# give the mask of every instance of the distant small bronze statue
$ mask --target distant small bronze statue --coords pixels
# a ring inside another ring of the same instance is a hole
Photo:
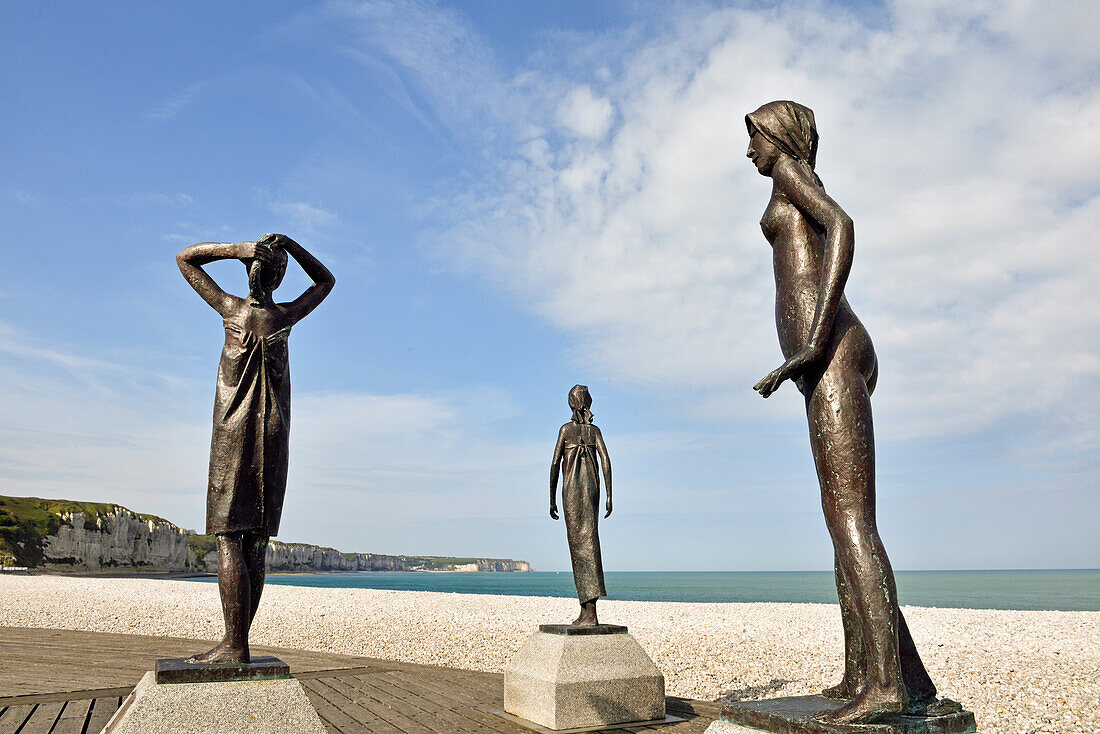
[[[898,604],[894,575],[876,525],[874,443],[870,397],[877,379],[877,359],[868,334],[843,295],[853,258],[854,232],[852,220],[826,192],[815,171],[818,137],[812,110],[793,102],[776,100],[745,116],[750,140],[747,154],[760,173],[773,179],[772,196],[760,224],[772,247],[776,287],[776,324],[785,362],[753,387],[766,399],[786,380],[793,380],[804,396],[825,518],[834,548],[835,572],[845,640],[845,670],[841,683],[822,692],[825,697],[850,701],[822,719],[841,724],[870,723],[898,712],[922,710],[936,699],[936,689],[924,668]]]
[[[249,663],[248,631],[257,610],[265,581],[265,555],[269,537],[277,535],[287,479],[290,414],[290,379],[287,342],[292,327],[324,301],[336,282],[329,270],[299,244],[285,235],[267,234],[257,242],[196,244],[181,251],[176,258],[182,274],[198,294],[224,318],[225,344],[220,361],[214,411],[209,470],[206,533],[215,535],[219,554],[218,580],[225,625],[224,639],[210,651],[187,660],[191,663]],[[239,298],[223,291],[201,266],[220,259],[241,259],[248,273],[249,297]],[[276,304],[271,297],[285,275],[289,255],[295,259],[314,283],[293,302]]]
[[[596,600],[606,594],[598,531],[600,491],[599,472],[601,467],[606,490],[605,519],[612,513],[612,475],[609,457],[600,429],[592,423],[593,415],[590,410],[592,399],[586,386],[576,384],[569,393],[568,403],[573,412],[572,419],[560,428],[550,471],[550,517],[558,520],[557,489],[559,470],[563,476],[563,504],[574,579],[582,611],[572,625],[579,626],[597,626]]]

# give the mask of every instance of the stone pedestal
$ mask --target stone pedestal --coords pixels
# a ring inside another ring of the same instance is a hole
[[[723,700],[719,719],[709,726],[704,734],[762,734],[766,732],[774,734],[969,734],[977,731],[973,714],[949,699],[940,699],[918,714],[891,716],[878,723],[854,725],[831,724],[817,720],[814,715],[839,708],[844,703],[813,695],[751,701]]]
[[[324,726],[298,681],[290,677],[287,666],[276,658],[257,658],[252,663],[236,666],[195,665],[174,659],[158,660],[157,669],[144,676],[103,730],[101,734],[186,734],[237,734],[241,732],[260,734],[326,734]]]
[[[550,730],[593,729],[631,722],[657,722],[665,720],[664,678],[646,653],[625,627],[613,625],[578,627],[563,625],[544,625],[525,642],[505,671],[504,705],[506,713]]]

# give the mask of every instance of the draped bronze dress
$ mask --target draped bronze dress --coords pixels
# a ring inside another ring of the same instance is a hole
[[[207,534],[255,531],[274,537],[278,531],[286,487],[290,414],[290,380],[287,342],[290,326],[263,338],[229,320],[224,320],[226,338],[219,366],[213,421],[207,503]]]
[[[562,448],[563,508],[575,584],[580,602],[584,603],[607,595],[604,578],[598,531],[600,485],[594,426],[587,424],[573,423],[564,435]]]

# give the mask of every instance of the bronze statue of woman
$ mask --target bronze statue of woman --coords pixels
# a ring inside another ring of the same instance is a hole
[[[224,639],[211,650],[188,660],[197,663],[249,663],[248,632],[259,603],[265,579],[265,554],[269,538],[278,532],[286,484],[290,417],[290,380],[287,341],[292,327],[317,307],[331,291],[335,281],[328,269],[297,243],[284,235],[268,234],[256,242],[196,244],[181,251],[176,258],[182,274],[199,295],[222,316],[225,333],[215,399],[208,482],[206,533],[215,535],[219,557],[218,581],[225,625]],[[249,275],[249,297],[239,298],[223,291],[201,266],[221,258],[242,260]],[[289,255],[295,259],[314,283],[295,300],[276,304],[271,297],[285,275]]]
[[[557,521],[559,517],[557,503],[557,487],[559,470],[563,477],[563,506],[574,579],[581,607],[580,615],[572,624],[576,626],[597,626],[596,600],[606,594],[598,531],[600,487],[598,470],[602,468],[606,490],[605,519],[612,513],[612,475],[609,457],[600,429],[592,423],[593,415],[590,410],[592,399],[586,386],[576,384],[569,393],[568,402],[573,418],[560,429],[550,470],[550,516]]]
[[[843,293],[852,262],[854,243],[853,221],[826,192],[815,171],[818,137],[812,110],[791,101],[775,101],[745,116],[750,140],[747,154],[760,173],[773,181],[771,198],[760,224],[772,247],[776,292],[776,324],[785,362],[754,387],[766,399],[786,380],[793,380],[804,396],[825,518],[834,548],[835,572],[845,640],[845,670],[841,683],[823,692],[826,697],[851,700],[825,718],[840,723],[869,723],[900,711],[920,709],[935,700],[936,689],[923,666],[898,605],[894,575],[876,525],[874,443],[870,397],[877,379],[877,361],[869,335],[849,305]]]

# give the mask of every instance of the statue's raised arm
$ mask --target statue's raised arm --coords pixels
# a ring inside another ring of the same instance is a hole
[[[281,305],[288,313],[291,319],[296,323],[311,312],[328,296],[335,284],[335,278],[326,266],[299,244],[285,235],[277,235],[276,246],[282,247],[300,266],[313,283],[295,300]]]

